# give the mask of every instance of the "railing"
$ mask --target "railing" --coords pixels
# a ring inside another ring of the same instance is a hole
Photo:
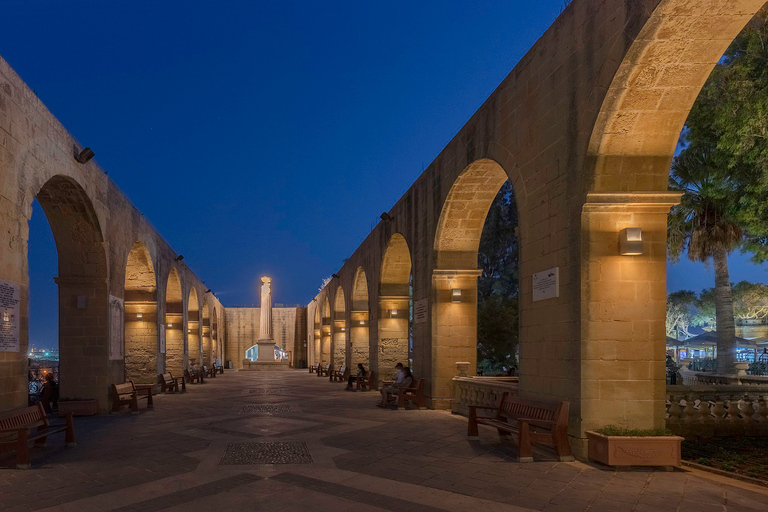
[[[755,375],[731,375],[712,373],[700,373],[682,370],[678,373],[683,377],[683,384],[687,386],[710,385],[726,386],[735,385],[763,385],[768,386],[768,377]]]
[[[666,415],[666,426],[676,434],[686,436],[728,436],[739,435],[768,436],[768,385],[706,385],[667,386]]]
[[[468,405],[476,405],[488,407],[493,407],[497,405],[501,395],[505,392],[512,394],[516,394],[517,392],[519,377],[454,377],[452,380],[454,398],[451,409],[453,413],[468,415]]]

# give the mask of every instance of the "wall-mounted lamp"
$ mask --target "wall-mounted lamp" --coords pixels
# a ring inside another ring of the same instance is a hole
[[[345,327],[340,327],[340,331],[343,332],[345,331]]]
[[[621,255],[642,255],[643,253],[642,229],[639,227],[631,227],[620,230],[619,238],[619,251]]]
[[[176,261],[180,261],[184,259],[184,256],[182,255],[180,255],[176,257]]]
[[[339,277],[335,272],[334,274],[333,272],[332,277],[338,279]]]
[[[136,318],[140,320],[141,319],[143,318],[143,313],[141,312],[137,312],[136,314]]]
[[[389,313],[391,318],[396,317],[397,317],[398,310],[396,309],[390,309]]]
[[[456,303],[460,303],[461,301],[462,294],[462,290],[459,288],[453,288],[451,294],[452,302]]]
[[[79,163],[84,164],[91,160],[95,155],[93,151],[88,147],[86,147],[75,155],[75,158]]]
[[[364,320],[360,320],[359,323],[359,325],[363,326],[364,324],[365,326],[365,322]]]
[[[392,221],[393,220],[391,216],[387,213],[385,212],[380,215],[380,218],[384,221],[388,223]]]
[[[191,329],[188,329],[187,333],[189,333],[187,334],[191,333]]]
[[[210,293],[213,291],[210,289],[208,289],[204,292],[206,293]]]
[[[167,328],[170,328],[168,329],[172,328],[172,323],[170,322],[167,323]]]

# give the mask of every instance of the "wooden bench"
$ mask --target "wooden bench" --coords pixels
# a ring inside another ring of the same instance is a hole
[[[49,435],[60,432],[65,431],[65,446],[75,446],[73,413],[68,413],[64,424],[51,425],[41,402],[33,406],[16,409],[0,413],[0,451],[17,451],[16,467],[20,469],[27,469],[31,467],[28,441],[34,441],[36,446],[44,446]],[[35,433],[31,429],[36,429]]]
[[[568,438],[567,431],[569,416],[569,402],[565,401],[553,404],[540,403],[516,398],[505,392],[502,396],[498,406],[494,408],[478,406],[469,406],[468,439],[479,439],[478,425],[483,424],[496,428],[499,435],[503,437],[517,432],[518,438],[519,462],[533,462],[532,443],[542,443],[554,446],[560,461],[574,461]],[[493,416],[478,416],[477,409],[496,411]]]
[[[214,363],[214,368],[216,372],[220,374],[224,374],[224,366],[219,364]]]
[[[195,370],[191,371],[185,368],[184,373],[185,380],[189,383],[199,383],[204,384],[204,377],[201,370]]]
[[[147,400],[147,409],[153,409],[152,386],[143,386],[137,387],[131,379],[127,383],[121,384],[112,384],[113,403],[111,413],[117,413],[123,405],[129,405],[133,414],[139,414],[138,400]]]
[[[319,363],[316,365],[311,365],[308,367],[309,371],[309,373],[313,373],[317,371],[319,369],[320,365]]]
[[[341,366],[338,370],[332,371],[329,376],[329,381],[345,382],[347,378],[348,374],[348,368],[345,366]]]
[[[158,376],[158,380],[161,385],[161,392],[169,392],[186,392],[186,388],[185,379],[182,377],[174,377],[171,372],[166,372]]]
[[[323,367],[319,365],[317,375],[319,377],[325,376],[329,376],[329,374],[332,370],[332,365],[328,364]]]
[[[405,409],[406,404],[408,401],[412,402],[421,410],[427,409],[424,398],[424,379],[418,379],[417,385],[412,387],[406,388],[400,391],[397,396],[397,405],[398,409]]]
[[[356,390],[367,391],[376,390],[377,382],[375,379],[375,371],[371,370],[363,377],[356,377]]]

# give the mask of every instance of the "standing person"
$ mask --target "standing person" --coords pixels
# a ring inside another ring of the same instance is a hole
[[[381,391],[382,399],[380,403],[376,405],[382,408],[386,408],[391,400],[405,389],[411,387],[413,380],[409,367],[402,367],[402,378],[399,382],[397,381],[388,386],[383,387]]]
[[[358,378],[363,378],[367,376],[367,372],[362,364],[358,362],[357,368],[357,372],[355,376],[350,375],[348,379],[348,384],[345,389],[348,391],[354,391],[353,386],[352,388],[352,383],[357,381]]]

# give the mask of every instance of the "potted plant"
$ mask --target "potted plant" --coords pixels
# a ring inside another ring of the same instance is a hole
[[[98,404],[97,399],[91,399],[71,398],[65,397],[58,400],[58,417],[65,417],[67,413],[71,413],[75,416],[92,416],[98,414]]]
[[[644,430],[630,429],[610,425],[595,431],[587,431],[588,441],[588,455],[589,459],[611,466],[681,466],[681,442],[685,439],[674,435],[665,428]]]

